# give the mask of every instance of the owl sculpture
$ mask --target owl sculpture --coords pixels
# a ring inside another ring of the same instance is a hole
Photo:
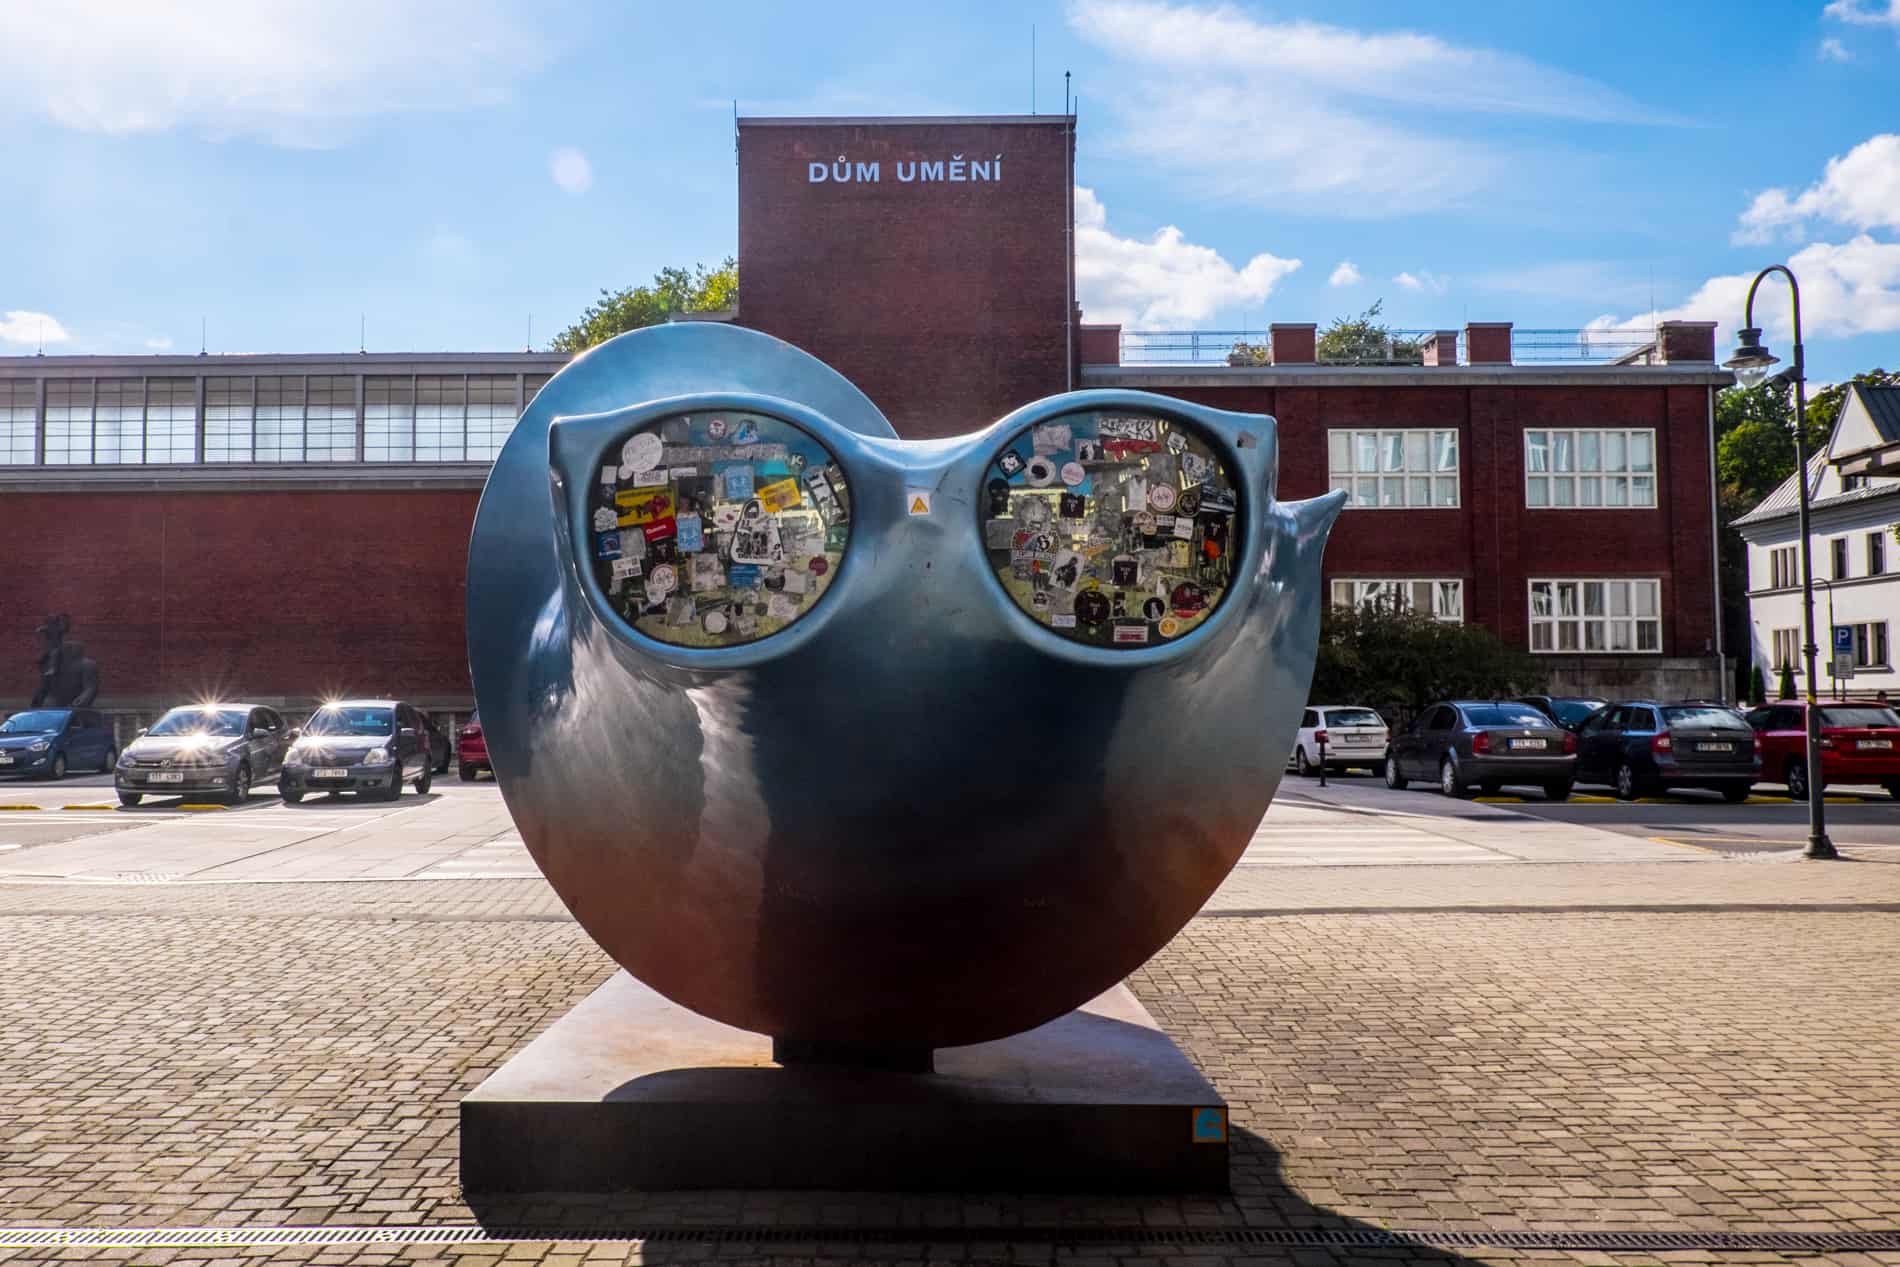
[[[1189,921],[1235,864],[1274,794],[1309,685],[1316,650],[1322,546],[1344,496],[1277,502],[1275,422],[1136,391],[1085,391],[1050,397],[953,440],[901,441],[870,401],[827,365],[770,336],[716,323],[681,323],[625,334],[574,360],[535,397],[493,466],[473,528],[468,569],[468,653],[492,765],[527,848],[582,928],[635,977],[691,1011],[780,1040],[782,1050],[929,1049],[998,1039],[1053,1019],[1117,983]]]

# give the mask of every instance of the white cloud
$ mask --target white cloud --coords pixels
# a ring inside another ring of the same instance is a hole
[[[1900,134],[1886,133],[1871,137],[1842,156],[1829,158],[1822,178],[1792,197],[1785,188],[1772,188],[1759,193],[1741,216],[1732,238],[1737,245],[1772,241],[1779,229],[1796,241],[1805,235],[1806,222],[1819,218],[1861,229],[1877,228],[1900,229]]]
[[[1361,272],[1350,260],[1342,260],[1329,276],[1328,285],[1335,287],[1341,287],[1359,284],[1363,279]]]
[[[1212,248],[1188,242],[1179,228],[1167,225],[1145,241],[1117,236],[1108,229],[1106,209],[1090,189],[1077,185],[1075,194],[1077,296],[1090,320],[1153,328],[1178,328],[1203,323],[1224,306],[1260,304],[1280,281],[1301,266],[1301,261],[1260,253],[1237,269]]]
[[[1443,276],[1422,269],[1418,274],[1403,270],[1391,279],[1402,288],[1417,292],[1427,292],[1433,294],[1443,294],[1448,287],[1449,279]]]
[[[162,352],[170,350],[174,346],[172,338],[164,336],[155,336],[144,339],[144,346],[149,350],[155,352]]]
[[[289,145],[333,144],[363,119],[386,113],[490,105],[506,100],[514,81],[544,65],[549,55],[541,15],[520,0],[200,0],[187,4],[153,4],[146,0],[17,0],[0,6],[0,113],[39,115],[71,129],[127,135],[185,128],[217,138],[252,137]]]
[[[47,314],[26,310],[9,310],[0,315],[0,341],[20,345],[35,346],[67,342],[72,337],[57,319]]]
[[[1830,36],[1821,40],[1818,49],[1817,54],[1822,60],[1846,63],[1852,60],[1852,56],[1839,39]]]
[[[1876,4],[1869,8],[1866,0],[1831,0],[1823,10],[1824,16],[1837,19],[1855,25],[1889,26],[1900,34],[1900,0],[1888,0],[1884,11]]]
[[[551,153],[549,161],[550,173],[555,184],[566,193],[573,195],[583,194],[589,190],[593,182],[591,163],[583,152],[573,147],[559,147]]]
[[[1800,283],[1803,337],[1843,337],[1900,331],[1900,243],[1879,241],[1863,233],[1843,243],[1810,243],[1787,260]],[[1710,277],[1686,302],[1654,314],[1655,321],[1678,319],[1717,321],[1726,337],[1741,326],[1747,291],[1754,273]],[[1784,359],[1791,334],[1791,308],[1785,283],[1777,277],[1765,281],[1757,295],[1754,316],[1771,342],[1781,342]],[[1621,319],[1606,317],[1593,324],[1619,324]]]
[[[1509,156],[1456,132],[1419,121],[1424,110],[1435,120],[1451,110],[1616,124],[1674,122],[1602,84],[1512,54],[1453,44],[1411,31],[1369,32],[1308,21],[1277,22],[1255,18],[1235,8],[1155,0],[1074,0],[1068,20],[1078,35],[1119,59],[1111,101],[1119,127],[1113,144],[1159,166],[1191,171],[1212,195],[1284,209],[1289,202],[1306,201],[1333,211],[1362,216],[1400,214],[1458,203],[1511,174]]]

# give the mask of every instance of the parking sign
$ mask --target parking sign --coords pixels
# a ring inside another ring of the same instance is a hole
[[[1853,627],[1836,625],[1833,629],[1833,649],[1838,657],[1851,653],[1853,648]]]

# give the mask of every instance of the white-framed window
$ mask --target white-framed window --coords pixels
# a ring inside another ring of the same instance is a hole
[[[38,387],[34,380],[0,381],[0,464],[32,464],[35,459],[35,445],[37,425]]]
[[[1866,534],[1865,544],[1867,571],[1868,576],[1882,576],[1886,570],[1886,557],[1885,536],[1883,532],[1876,531]]]
[[[1889,664],[1888,626],[1885,621],[1854,624],[1848,627],[1853,630],[1853,642],[1852,663],[1856,668],[1873,667],[1886,668]]]
[[[205,388],[205,458],[208,463],[253,461],[253,413],[255,398],[253,379],[239,377],[207,378]]]
[[[1529,582],[1531,648],[1532,652],[1635,653],[1660,653],[1660,580],[1655,578],[1592,578],[1588,579],[1534,579]]]
[[[1463,597],[1463,581],[1458,579],[1378,578],[1342,578],[1331,581],[1331,602],[1336,607],[1368,607],[1385,604],[1429,614],[1435,619],[1451,623],[1462,623],[1464,618]]]
[[[145,460],[152,463],[187,464],[197,461],[197,390],[195,380],[188,378],[155,378],[146,381],[145,420]]]
[[[1771,630],[1772,650],[1772,668],[1777,672],[1785,668],[1793,670],[1799,668],[1799,631],[1795,628]]]
[[[1775,547],[1769,551],[1770,577],[1770,588],[1776,589],[1793,588],[1799,584],[1797,546]]]
[[[1427,507],[1455,508],[1460,505],[1458,434],[1455,429],[1331,429],[1328,433],[1329,486],[1349,493],[1349,507],[1386,509]]]
[[[1654,508],[1657,504],[1655,433],[1653,429],[1533,429],[1524,431],[1526,506],[1533,508]]]

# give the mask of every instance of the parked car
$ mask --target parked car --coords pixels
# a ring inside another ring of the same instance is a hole
[[[1515,701],[1443,701],[1424,710],[1409,727],[1393,738],[1388,750],[1385,777],[1388,788],[1404,789],[1412,779],[1434,780],[1446,796],[1465,796],[1474,785],[1492,796],[1506,784],[1540,785],[1550,800],[1566,800],[1572,790],[1578,737],[1535,708]]]
[[[1608,703],[1605,699],[1590,697],[1572,697],[1541,695],[1528,695],[1516,698],[1518,702],[1531,705],[1568,729],[1575,730],[1589,717]]]
[[[1303,777],[1316,774],[1320,766],[1321,744],[1324,743],[1325,768],[1330,771],[1342,771],[1355,767],[1369,769],[1375,777],[1383,777],[1385,769],[1385,752],[1389,739],[1388,726],[1375,710],[1362,706],[1316,706],[1305,710],[1289,761]]]
[[[1699,701],[1664,702],[1644,700],[1609,704],[1587,719],[1578,730],[1578,782],[1611,785],[1619,798],[1627,800],[1668,788],[1699,788],[1717,791],[1729,802],[1742,802],[1762,775],[1761,744],[1739,713],[1722,705]]]
[[[1819,786],[1824,789],[1830,784],[1880,784],[1894,797],[1900,800],[1900,717],[1891,706],[1863,704],[1820,704],[1818,723],[1822,771]],[[1785,781],[1793,798],[1806,799],[1813,781],[1808,772],[1805,747],[1806,705],[1804,701],[1780,701],[1751,710],[1745,719],[1761,741],[1763,779]]]
[[[478,709],[458,733],[457,749],[459,778],[464,782],[475,781],[483,770],[492,773]]]
[[[431,767],[434,774],[445,774],[448,770],[454,745],[452,744],[442,723],[432,714],[418,710],[427,730],[431,754]]]
[[[399,798],[404,781],[413,781],[418,793],[427,793],[432,783],[433,761],[426,724],[421,712],[405,702],[389,699],[339,701],[325,705],[310,716],[289,753],[278,784],[285,802],[296,804],[308,793],[353,791],[393,800]]]
[[[0,723],[0,773],[61,780],[70,768],[109,771],[117,758],[111,725],[105,717],[91,709],[43,708],[18,711]]]
[[[218,703],[175,707],[132,741],[118,758],[114,772],[114,784],[121,804],[136,807],[146,795],[210,793],[233,805],[245,803],[255,782],[268,779],[280,771],[293,734],[285,719],[272,708],[244,703]]]

